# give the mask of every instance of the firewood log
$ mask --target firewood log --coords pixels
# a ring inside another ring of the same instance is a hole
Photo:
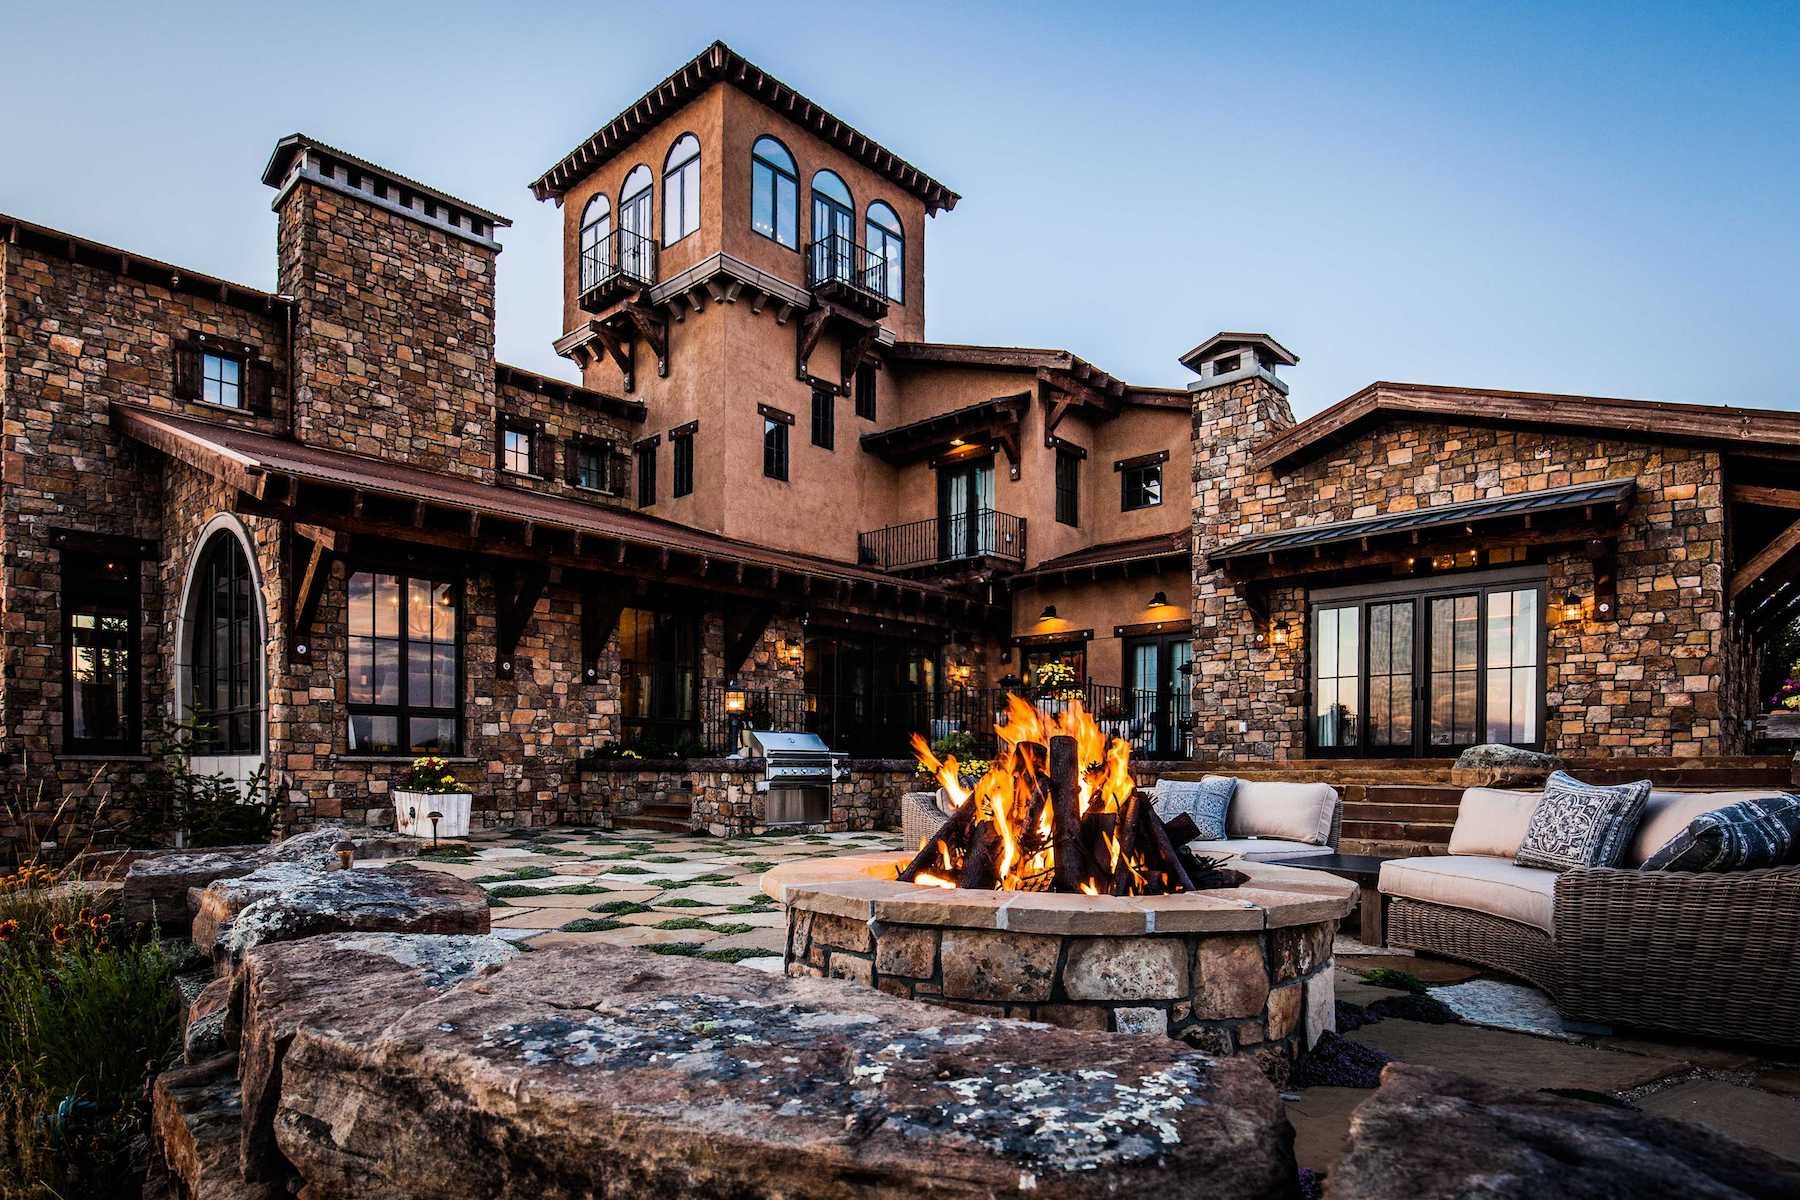
[[[994,888],[997,882],[1002,843],[998,828],[990,820],[975,825],[963,867],[955,883],[958,888],[985,890]]]
[[[960,808],[956,809],[900,872],[896,878],[902,882],[912,882],[920,871],[942,868],[942,845],[955,849],[963,848],[967,830],[973,824],[978,801],[972,796]]]
[[[1155,813],[1153,805],[1143,805],[1141,822],[1148,833],[1161,869],[1168,873],[1171,891],[1192,891],[1192,882],[1177,855],[1176,849],[1160,817]],[[1183,813],[1183,819],[1190,819]]]
[[[1081,817],[1078,810],[1081,772],[1077,739],[1069,736],[1056,736],[1051,739],[1049,758],[1056,880],[1056,890],[1064,892],[1077,892],[1083,874]]]
[[[1128,895],[1134,878],[1128,864],[1137,849],[1139,818],[1139,811],[1142,806],[1140,795],[1134,791],[1128,797],[1118,819],[1116,837],[1119,847],[1119,867],[1112,877],[1112,895]]]
[[[1171,844],[1178,848],[1198,838],[1200,833],[1199,827],[1190,814],[1182,813],[1172,820],[1164,823],[1165,833]]]

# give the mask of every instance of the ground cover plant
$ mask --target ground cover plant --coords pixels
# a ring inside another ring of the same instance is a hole
[[[177,961],[161,942],[129,939],[79,886],[60,887],[50,871],[28,866],[0,880],[0,1196],[8,1200],[68,1200],[136,1194],[132,1142],[142,1125],[146,1079],[173,1061],[178,1030],[172,994]]]

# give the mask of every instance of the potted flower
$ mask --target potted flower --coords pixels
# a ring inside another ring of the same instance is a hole
[[[1067,664],[1053,660],[1039,666],[1033,676],[1040,703],[1065,702],[1080,698],[1082,694],[1075,670]]]
[[[472,796],[456,777],[447,760],[438,756],[424,756],[414,760],[408,773],[394,789],[394,799],[397,831],[404,835],[424,837],[463,838],[469,835]]]

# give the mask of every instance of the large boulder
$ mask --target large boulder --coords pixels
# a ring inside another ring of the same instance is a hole
[[[190,1200],[280,1200],[286,1190],[271,1183],[246,1182],[239,1173],[238,1162],[241,1112],[234,1055],[224,1054],[197,1064],[170,1069],[157,1076],[152,1089],[151,1125],[161,1164],[175,1181],[177,1194]]]
[[[201,894],[192,926],[193,943],[223,971],[239,961],[245,952],[257,946],[333,932],[378,932],[432,934],[486,934],[491,926],[488,896],[480,886],[448,874],[403,864],[363,870],[321,869],[301,863],[276,862],[240,877],[215,881]]]
[[[1565,764],[1559,757],[1503,744],[1480,744],[1462,752],[1452,769],[1451,781],[1454,785],[1466,787],[1485,786],[1505,787],[1542,785],[1550,774]]]
[[[1353,1113],[1346,1152],[1329,1178],[1328,1200],[1459,1200],[1466,1197],[1527,1200],[1553,1196],[1568,1200],[1622,1200],[1626,1198],[1800,1198],[1800,1166],[1733,1141],[1697,1125],[1659,1117],[1622,1105],[1590,1101],[1546,1092],[1509,1089],[1436,1069],[1394,1062],[1383,1069],[1381,1087]]]
[[[746,969],[632,950],[573,946],[528,954],[404,1013],[380,1029],[323,1019],[304,1023],[283,1061],[275,1137],[308,1196],[365,1195],[426,1200],[800,1196],[820,1198],[1167,1196],[1253,1198],[1294,1195],[1292,1136],[1271,1086],[1250,1062],[1210,1059],[1168,1039],[1129,1038],[998,1019],[974,1019],[838,981],[782,979]],[[340,996],[346,1010],[367,1003],[361,981]]]
[[[190,890],[205,888],[216,880],[241,877],[271,863],[293,863],[323,870],[339,863],[336,846],[347,839],[353,843],[357,860],[407,857],[419,852],[420,841],[380,831],[352,831],[340,826],[325,826],[275,843],[172,851],[142,857],[130,863],[124,877],[119,915],[130,924],[156,924],[165,928],[185,928],[191,915],[188,902]]]
[[[283,1168],[274,1146],[273,1120],[282,1080],[282,1061],[297,1030],[304,1026],[346,1033],[373,1034],[400,1015],[464,979],[499,967],[518,952],[494,937],[347,933],[305,938],[251,949],[231,981],[234,1010],[242,1021],[238,1041],[243,1119],[240,1165],[244,1179],[268,1180],[280,1177]]]

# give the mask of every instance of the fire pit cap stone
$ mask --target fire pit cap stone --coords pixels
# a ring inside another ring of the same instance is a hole
[[[865,921],[1068,935],[1120,935],[1257,930],[1314,923],[1345,917],[1354,906],[1358,888],[1350,881],[1264,862],[1232,860],[1231,867],[1249,877],[1240,888],[1157,896],[1116,897],[1009,891],[951,889],[895,882],[895,876],[907,859],[893,854],[864,854],[795,861],[771,870],[760,879],[764,892],[789,907]]]

